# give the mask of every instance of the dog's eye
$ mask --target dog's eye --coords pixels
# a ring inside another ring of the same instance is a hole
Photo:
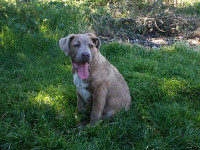
[[[81,45],[78,44],[75,44],[74,47],[77,48]]]
[[[89,48],[93,48],[94,47],[91,43],[89,46]]]

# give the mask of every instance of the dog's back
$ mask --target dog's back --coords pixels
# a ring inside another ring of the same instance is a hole
[[[106,87],[107,92],[106,96],[106,100],[105,105],[103,110],[103,114],[109,114],[109,113],[111,110],[113,115],[122,108],[126,109],[127,111],[130,107],[131,103],[131,98],[128,86],[124,78],[114,66],[99,53],[98,53],[96,57],[98,57],[98,60],[99,61],[95,62],[95,66],[92,67],[96,68],[92,70],[95,70],[90,74],[91,76],[90,82],[93,90],[98,88],[98,86],[104,84]]]

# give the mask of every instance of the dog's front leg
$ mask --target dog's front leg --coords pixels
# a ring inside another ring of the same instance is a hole
[[[105,86],[100,86],[102,87],[98,87],[94,92],[93,97],[93,103],[92,110],[90,118],[90,123],[91,125],[95,125],[98,122],[101,117],[104,107],[107,93],[107,90]]]
[[[87,124],[88,122],[89,121],[85,120],[85,116],[84,118],[86,111],[86,105],[84,101],[78,92],[77,93],[77,110],[79,115],[81,115],[80,122],[78,125],[78,128],[81,128]]]
[[[86,105],[79,93],[77,91],[77,104],[78,114],[84,115],[83,114],[85,113],[86,109]]]

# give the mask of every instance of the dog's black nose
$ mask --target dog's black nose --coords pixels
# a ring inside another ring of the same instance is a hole
[[[82,59],[86,61],[89,60],[90,56],[91,55],[87,52],[83,52],[82,55]]]

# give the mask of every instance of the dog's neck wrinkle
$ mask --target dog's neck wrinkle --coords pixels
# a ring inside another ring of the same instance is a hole
[[[93,58],[92,63],[90,65],[91,70],[95,70],[103,65],[104,62],[106,62],[106,60],[103,55],[102,56],[100,52],[99,52],[95,54]]]

